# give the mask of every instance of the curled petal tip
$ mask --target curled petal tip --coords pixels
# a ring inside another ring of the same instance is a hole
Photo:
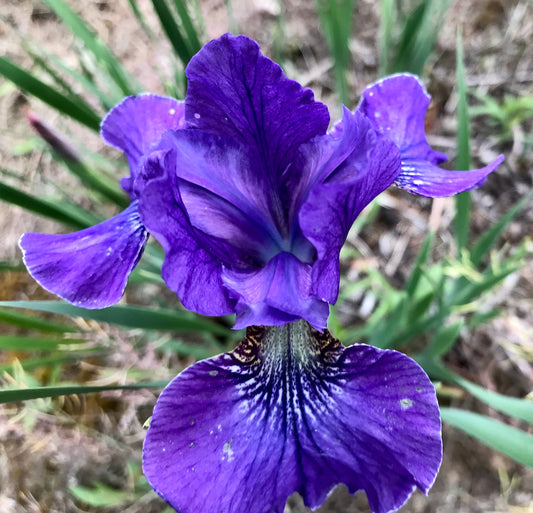
[[[489,174],[496,170],[499,165],[504,161],[504,156],[500,155],[495,160],[485,167],[474,170],[466,171],[452,171],[443,169],[436,166],[425,160],[406,160],[402,161],[402,169],[400,174],[395,182],[397,186],[415,194],[428,197],[445,197],[450,196],[474,189],[482,185]]]

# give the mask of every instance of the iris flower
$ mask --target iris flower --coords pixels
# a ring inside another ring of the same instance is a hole
[[[187,66],[188,89],[184,105],[167,98],[148,96],[127,99],[112,110],[102,125],[103,139],[126,152],[132,174],[122,185],[132,198],[132,205],[110,221],[73,235],[26,234],[21,241],[28,269],[46,288],[81,306],[102,306],[118,300],[150,232],[165,249],[162,277],[187,308],[204,315],[236,314],[236,328],[247,327],[246,337],[234,351],[193,364],[170,383],[158,399],[144,445],[144,471],[153,488],[180,513],[281,513],[289,496],[297,491],[311,509],[321,505],[335,486],[343,482],[351,493],[364,489],[373,513],[396,511],[417,487],[427,494],[441,465],[441,424],[434,388],[422,369],[403,353],[358,344],[345,348],[326,331],[329,305],[336,302],[339,288],[339,253],[353,222],[365,206],[392,183],[414,193],[432,197],[452,195],[479,186],[502,161],[502,156],[483,169],[465,172],[447,171],[437,166],[447,158],[427,145],[423,122],[430,99],[419,79],[407,73],[388,77],[367,88],[356,111],[344,110],[342,118],[329,133],[328,108],[314,100],[312,92],[286,77],[279,66],[261,54],[258,45],[247,37],[226,35],[205,45]]]

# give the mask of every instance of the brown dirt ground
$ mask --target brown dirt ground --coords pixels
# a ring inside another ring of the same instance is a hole
[[[31,402],[24,405],[0,408],[0,513],[40,512],[45,513],[109,512],[146,513],[163,511],[165,505],[150,491],[135,503],[117,508],[92,508],[74,499],[67,489],[71,485],[90,485],[98,481],[117,489],[132,489],[131,478],[126,469],[126,462],[139,462],[144,423],[155,401],[155,394],[145,391]],[[455,33],[458,27],[463,28],[468,84],[496,96],[533,94],[533,3],[529,0],[465,0],[454,2],[441,31],[437,50],[428,65],[426,82],[434,98],[437,113],[431,142],[454,158],[456,93],[454,86]],[[417,513],[522,513],[533,512],[533,472],[451,428],[444,428],[445,459],[440,473],[428,499],[417,492],[401,511]],[[503,393],[522,396],[532,391],[533,333],[533,263],[530,259],[522,271],[508,279],[489,301],[504,308],[505,314],[460,340],[449,357],[449,364],[468,378]],[[433,202],[394,192],[382,195],[384,208],[373,228],[350,241],[370,260],[374,260],[393,283],[402,283],[430,223],[438,229],[440,255],[454,249],[449,227],[454,204],[449,200]],[[81,151],[109,151],[96,136],[66,120],[32,98],[23,95],[0,81],[0,164],[27,178],[27,189],[47,194],[59,183],[76,197],[76,183],[41,150],[18,156],[13,151],[32,134],[23,114],[25,104],[70,138]],[[487,119],[474,120],[472,152],[478,164],[484,164],[503,151],[508,160],[474,197],[474,232],[479,233],[532,187],[533,151],[531,120],[513,128],[513,141],[502,141]],[[149,91],[163,93],[155,67],[169,73],[171,52],[163,36],[150,43],[129,11],[126,1],[91,0],[83,3],[70,2]],[[313,88],[318,99],[328,104],[334,114],[340,111],[333,94],[331,64],[311,0],[292,0],[281,2],[285,18],[287,74]],[[42,3],[26,0],[4,0],[0,8],[0,42],[3,54],[26,66],[30,64],[20,47],[19,35],[30,38],[39,46],[62,57],[68,64],[75,65],[75,40]],[[94,338],[103,339],[119,349],[110,360],[73,363],[69,371],[76,376],[101,376],[102,367],[119,374],[129,368],[149,370],[154,378],[165,379],[190,362],[174,359],[162,361],[149,344],[140,354],[133,349],[138,332],[104,332],[101,326],[89,323],[85,327]],[[378,1],[358,0],[352,42],[353,72],[350,76],[354,107],[363,88],[377,77]],[[266,55],[271,55],[280,7],[276,0],[233,0],[235,20],[261,44]],[[18,208],[0,204],[0,221],[3,237],[0,260],[18,261],[16,242],[21,233],[28,230],[57,231],[55,224],[29,215]],[[40,298],[45,294],[23,274],[8,274],[0,285],[0,299]],[[230,23],[223,0],[201,0],[209,39],[227,31]],[[317,510],[321,513],[352,513],[368,511],[363,497],[352,497],[341,487]],[[510,248],[532,234],[533,210],[530,206],[511,224],[504,237]],[[470,398],[457,397],[450,404],[500,416]],[[138,2],[154,32],[161,34],[148,0]],[[306,511],[298,497],[291,497],[285,513],[302,513]],[[346,307],[352,320],[364,298],[357,298]]]

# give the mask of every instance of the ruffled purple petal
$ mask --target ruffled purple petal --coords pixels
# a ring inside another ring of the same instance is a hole
[[[222,276],[223,281],[233,297],[237,298],[235,330],[252,325],[282,325],[302,318],[308,321],[316,329],[320,330],[325,329],[329,312],[329,305],[315,297],[312,293],[312,284],[311,279],[312,269],[310,265],[303,263],[290,253],[282,252],[270,260],[266,266],[257,270],[246,272],[224,269]]]
[[[314,294],[319,298],[333,304],[337,299],[339,283],[339,256],[340,250],[355,219],[369,202],[394,182],[400,172],[400,157],[397,147],[391,141],[375,132],[366,118],[358,113],[352,114],[346,108],[344,112],[342,134],[334,139],[328,135],[316,139],[302,148],[302,157],[311,169],[310,173],[319,179],[312,186],[299,212],[299,221],[302,232],[316,249],[318,256],[317,262],[313,266],[312,282]]]
[[[112,109],[104,118],[101,125],[101,135],[106,143],[123,151],[126,155],[132,176],[121,180],[122,187],[131,195],[133,182],[141,157],[146,154],[154,144],[158,142],[164,132],[169,129],[183,128],[185,124],[184,112],[185,108],[184,102],[171,98],[145,93],[137,96],[131,96],[124,99]]]
[[[204,234],[192,226],[181,198],[178,186],[176,152],[170,150],[153,152],[143,163],[135,185],[143,190],[139,200],[139,209],[144,223],[148,230],[161,244],[166,253],[162,269],[162,276],[167,286],[177,294],[186,308],[204,315],[225,315],[234,312],[234,302],[229,298],[221,280],[222,264],[220,257],[231,259],[238,263],[240,257],[233,248]]]
[[[485,181],[486,177],[496,169],[504,160],[504,156],[500,155],[492,163],[485,167],[479,169],[468,171],[453,171],[442,169],[432,164],[428,161],[420,160],[402,160],[402,171],[396,181],[396,185],[412,193],[433,198],[451,196],[481,186]]]
[[[376,130],[393,140],[400,150],[402,162],[401,172],[396,181],[396,185],[415,194],[432,197],[450,196],[480,186],[488,175],[500,165],[505,158],[501,155],[485,168],[459,173],[438,168],[437,165],[447,160],[446,154],[434,151],[429,145],[425,135],[425,115],[430,102],[430,97],[418,77],[408,74],[398,74],[385,78],[366,88],[358,110],[368,118]],[[340,125],[334,128],[331,135],[337,138],[344,128]]]
[[[282,328],[249,328],[246,338],[234,352],[200,362],[187,369],[164,390],[156,405],[144,446],[144,473],[155,490],[180,513],[282,513],[288,497],[296,491],[302,496],[306,505],[314,509],[321,505],[337,484],[344,483],[352,494],[361,489],[366,492],[372,513],[386,513],[400,508],[417,486],[426,494],[436,477],[442,457],[439,410],[433,386],[423,371],[413,360],[398,352],[358,344],[345,349],[328,334],[313,331],[304,321]]]
[[[188,126],[232,138],[244,145],[253,153],[254,172],[271,191],[270,212],[282,233],[287,228],[283,213],[291,192],[282,186],[292,175],[300,175],[301,170],[295,168],[293,161],[300,144],[326,132],[329,121],[329,116],[326,106],[314,100],[312,91],[287,78],[279,66],[261,54],[258,44],[246,37],[226,34],[204,46],[190,62],[186,70],[188,81],[185,114]]]
[[[107,307],[118,302],[123,295],[129,275],[139,261],[145,246],[148,235],[140,219],[135,201],[126,210],[114,217],[95,226],[74,233],[62,235],[35,233],[25,233],[20,239],[19,244],[22,250],[24,262],[30,274],[42,287],[75,305],[90,309]]]
[[[376,130],[393,140],[400,150],[403,159],[413,159],[426,160],[433,164],[438,164],[448,160],[445,154],[434,151],[427,142],[425,131],[425,117],[431,98],[418,77],[410,74],[397,74],[383,79],[367,87],[363,93],[362,99],[357,110],[368,118]]]

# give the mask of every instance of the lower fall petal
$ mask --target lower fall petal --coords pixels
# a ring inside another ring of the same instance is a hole
[[[491,163],[483,168],[467,171],[453,171],[442,169],[426,160],[408,159],[402,161],[401,171],[396,180],[395,184],[399,187],[415,194],[433,198],[450,196],[473,189],[482,185],[488,175],[494,171],[504,160],[504,156],[500,155]]]
[[[442,454],[439,411],[433,386],[423,371],[413,360],[398,352],[360,345],[344,348],[326,332],[316,332],[304,320],[278,328],[253,327],[248,329],[247,336],[235,351],[197,363],[183,372],[163,392],[158,400],[144,446],[144,471],[150,483],[163,498],[181,513],[282,513],[288,497],[295,492],[299,493],[308,507],[317,508],[337,484],[344,483],[351,493],[364,489],[373,513],[386,513],[400,508],[416,487],[427,493],[439,469]]]
[[[23,261],[32,277],[44,288],[75,305],[90,309],[107,307],[118,302],[122,297],[129,275],[140,259],[146,243],[148,235],[140,219],[137,207],[137,202],[133,202],[128,208],[116,216],[95,226],[73,233],[61,235],[36,233],[26,233],[20,238],[19,245],[23,253]]]

